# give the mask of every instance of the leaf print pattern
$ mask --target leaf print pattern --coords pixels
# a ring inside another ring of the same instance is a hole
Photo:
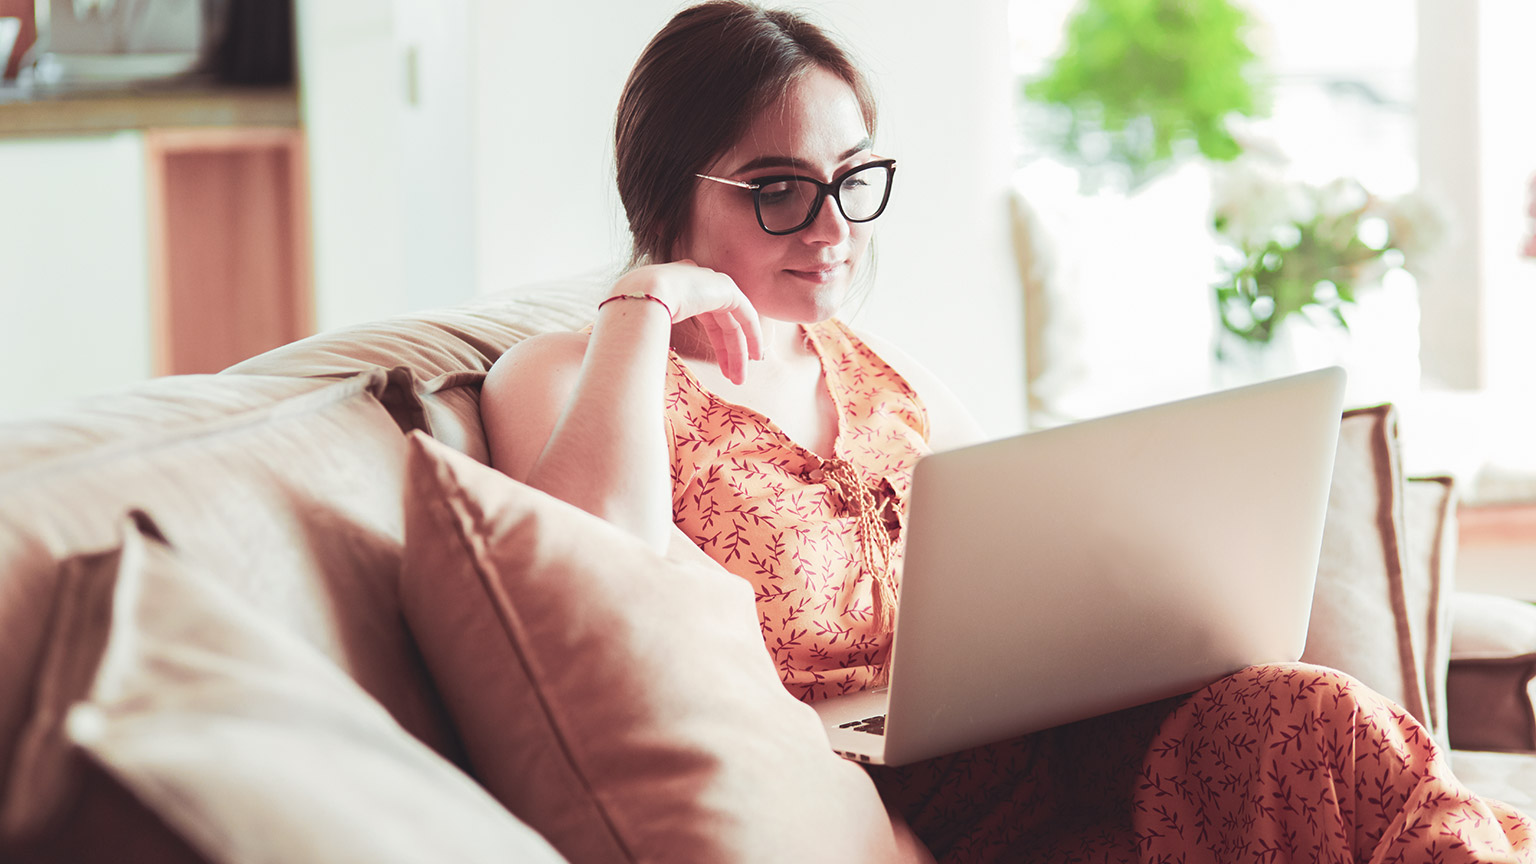
[[[912,466],[927,451],[927,412],[910,385],[840,322],[836,320],[803,326],[806,342],[820,358],[827,388],[840,418],[833,459],[825,459],[797,444],[768,419],[754,411],[725,401],[706,390],[674,354],[669,360],[666,403],[672,459],[674,521],[707,555],[753,584],[764,637],[786,688],[806,701],[861,689],[876,681],[888,655],[890,610],[896,586],[894,580]]]
[[[869,769],[888,806],[903,816],[941,862],[1174,862],[1178,864],[1257,864],[1261,862],[1377,862],[1384,864],[1536,862],[1536,828],[1526,816],[1504,804],[1475,796],[1454,777],[1442,749],[1407,712],[1339,671],[1301,664],[1279,664],[1247,668],[1194,693],[900,768]]]

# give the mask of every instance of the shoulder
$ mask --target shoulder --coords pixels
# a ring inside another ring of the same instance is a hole
[[[542,394],[561,398],[569,394],[586,353],[590,335],[582,332],[552,332],[532,336],[508,348],[492,365],[482,386],[482,413],[485,413],[487,399],[492,404],[523,398],[535,397]]]
[[[572,367],[579,367],[585,355],[590,336],[582,331],[542,333],[523,339],[506,350],[493,364],[487,376],[486,387],[496,387],[526,383],[525,379],[536,379],[564,373]]]
[[[910,385],[922,401],[928,411],[930,428],[929,443],[934,450],[945,450],[980,442],[985,439],[982,431],[966,407],[941,380],[923,365],[892,342],[863,329],[848,327],[856,336]]]
[[[575,388],[590,336],[582,332],[551,332],[530,337],[510,347],[494,362],[483,383],[480,396],[480,414],[484,425],[493,465],[518,479],[537,453],[530,449],[543,446]]]

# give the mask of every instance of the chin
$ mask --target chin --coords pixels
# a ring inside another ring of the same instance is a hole
[[[781,280],[771,289],[767,298],[759,306],[759,313],[775,319],[805,324],[820,322],[836,316],[840,311],[849,294],[848,280],[837,280],[820,284],[808,284],[803,280],[791,276]]]
[[[836,272],[810,275],[790,270],[780,271],[770,290],[774,308],[787,320],[793,320],[799,323],[812,323],[836,316],[850,295],[851,285],[851,271],[845,268]]]

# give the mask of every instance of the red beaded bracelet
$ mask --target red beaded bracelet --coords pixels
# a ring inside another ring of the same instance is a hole
[[[671,308],[663,301],[659,298],[649,293],[627,293],[625,294],[616,294],[608,297],[598,304],[598,309],[602,309],[602,306],[614,300],[626,299],[633,300],[641,300],[641,299],[653,301],[660,305],[667,313],[670,321],[673,315]]]

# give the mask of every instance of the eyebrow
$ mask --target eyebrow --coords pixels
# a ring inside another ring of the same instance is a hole
[[[736,169],[732,174],[740,174],[768,167],[788,167],[808,173],[815,173],[816,167],[806,160],[790,156],[764,155],[753,159]],[[854,146],[840,155],[837,161],[842,163],[862,151],[869,149],[872,145],[872,138],[866,137]]]

